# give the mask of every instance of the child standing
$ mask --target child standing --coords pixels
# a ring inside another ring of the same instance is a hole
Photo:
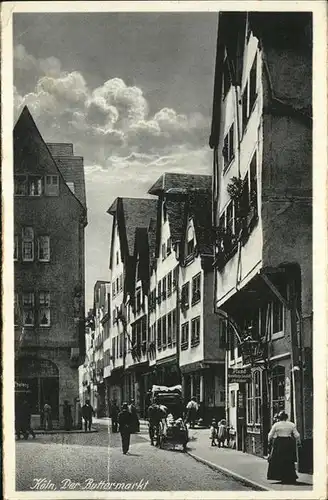
[[[212,422],[210,429],[210,432],[211,446],[216,446],[216,442],[215,441],[217,438],[217,423],[215,419],[213,419]]]

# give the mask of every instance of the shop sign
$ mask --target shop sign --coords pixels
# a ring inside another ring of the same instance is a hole
[[[251,374],[250,370],[246,369],[228,369],[228,382],[231,383],[243,383],[248,382],[251,378]]]
[[[19,382],[15,381],[15,392],[18,393],[25,393],[30,392],[30,387],[28,383],[23,382]]]
[[[288,377],[286,377],[285,382],[285,397],[288,402],[290,399],[290,395],[291,387],[290,378]]]

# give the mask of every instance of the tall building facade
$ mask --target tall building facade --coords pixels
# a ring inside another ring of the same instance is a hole
[[[71,404],[75,423],[78,419],[77,410],[79,394],[78,367],[85,354],[84,297],[84,232],[87,222],[87,216],[83,164],[83,158],[74,156],[72,144],[46,144],[41,136],[35,122],[25,106],[14,128],[14,250],[15,272],[14,280],[15,294],[15,381],[17,397],[23,396],[31,404],[33,424],[39,426],[43,407],[46,402],[51,405],[54,427],[63,425],[63,404],[66,399]]]
[[[283,408],[295,422],[302,436],[304,449],[310,458],[312,441],[312,190],[312,59],[311,16],[306,13],[225,13],[219,15],[212,127],[210,145],[213,149],[213,216],[216,235],[215,280],[215,310],[221,319],[221,329],[226,335],[229,343],[227,353],[227,416],[236,433],[236,448],[252,453],[262,455],[267,453],[267,436],[274,414]]]

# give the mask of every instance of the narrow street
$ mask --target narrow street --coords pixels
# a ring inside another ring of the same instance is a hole
[[[118,489],[123,487],[113,485],[109,488],[108,483],[140,483],[139,491],[199,490],[216,491],[228,490],[241,491],[252,490],[242,484],[196,461],[192,458],[179,450],[163,450],[151,447],[145,429],[139,434],[131,436],[130,454],[124,456],[121,451],[120,434],[109,434],[106,426],[100,426],[99,432],[88,434],[81,433],[72,434],[38,435],[35,440],[21,441],[16,442],[16,489],[20,491],[27,491],[31,489],[82,490],[100,490]]]

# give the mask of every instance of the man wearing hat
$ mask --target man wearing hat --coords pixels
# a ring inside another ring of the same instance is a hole
[[[125,401],[122,405],[122,408],[118,416],[119,431],[121,435],[122,444],[122,448],[123,454],[127,454],[129,449],[130,444],[130,440],[132,420],[132,416],[129,410],[128,405]]]

